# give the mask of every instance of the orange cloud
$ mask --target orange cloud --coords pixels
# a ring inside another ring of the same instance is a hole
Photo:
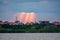
[[[18,14],[18,20],[23,23],[25,24],[28,23],[36,21],[35,20],[35,13],[34,12],[28,13],[22,12]]]
[[[34,22],[35,18],[35,14],[33,12],[31,13],[30,14],[29,22]]]
[[[27,13],[21,12],[18,17],[18,20],[21,22],[25,21],[24,20],[24,18],[26,14]]]
[[[25,18],[24,23],[28,23],[29,21],[30,13],[26,13],[26,17]]]

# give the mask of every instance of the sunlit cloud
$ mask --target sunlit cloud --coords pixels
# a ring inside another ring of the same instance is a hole
[[[24,21],[24,18],[26,14],[23,12],[21,12],[20,14],[19,12],[18,19],[21,23],[22,22]]]
[[[31,13],[30,14],[30,20],[28,21],[33,22],[35,21],[35,13],[33,12]]]
[[[35,13],[33,12],[30,13],[28,12],[29,13],[21,12],[14,15],[17,16],[17,20],[25,24],[28,23],[35,22]]]

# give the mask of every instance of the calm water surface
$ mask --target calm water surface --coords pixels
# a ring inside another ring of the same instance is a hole
[[[0,33],[0,40],[60,40],[60,33]]]

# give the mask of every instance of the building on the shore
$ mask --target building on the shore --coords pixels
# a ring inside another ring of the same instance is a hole
[[[39,24],[49,24],[51,22],[47,21],[39,21]]]
[[[0,24],[4,24],[4,22],[0,21]]]
[[[60,25],[60,22],[52,22],[52,24],[59,25]]]

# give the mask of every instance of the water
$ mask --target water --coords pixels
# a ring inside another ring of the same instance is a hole
[[[0,33],[0,40],[60,40],[60,33]]]

